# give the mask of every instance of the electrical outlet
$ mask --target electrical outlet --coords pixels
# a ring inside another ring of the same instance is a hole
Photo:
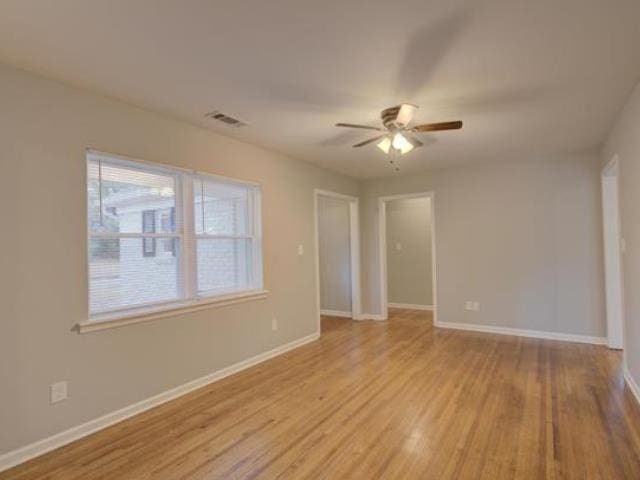
[[[273,331],[277,331],[278,329],[278,322],[276,318],[273,318],[271,323],[271,327]]]
[[[466,301],[465,304],[465,310],[470,311],[480,311],[480,303],[477,301]]]
[[[297,249],[298,255],[301,256],[304,254],[304,249],[302,244],[300,244]]]
[[[402,245],[399,241],[397,244],[396,242],[396,251],[402,251]]]
[[[62,381],[50,385],[50,398],[51,404],[57,403],[67,399],[68,397],[68,381]]]

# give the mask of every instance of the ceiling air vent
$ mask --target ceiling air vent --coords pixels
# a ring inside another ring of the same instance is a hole
[[[204,114],[205,118],[212,119],[221,122],[230,127],[238,128],[239,127],[243,127],[247,125],[247,124],[225,114],[217,110],[215,110]]]

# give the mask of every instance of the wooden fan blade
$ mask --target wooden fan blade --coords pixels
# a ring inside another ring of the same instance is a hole
[[[448,130],[454,130],[462,128],[464,122],[460,121],[452,121],[450,122],[446,122],[426,124],[420,125],[414,127],[409,131],[416,132],[426,132]]]
[[[334,126],[341,127],[351,128],[364,129],[379,131],[382,131],[382,129],[378,127],[367,126],[354,124],[344,123],[338,123]]]
[[[384,137],[386,135],[382,135],[367,140],[357,144],[353,145],[353,148],[356,148],[364,146],[374,142]]]

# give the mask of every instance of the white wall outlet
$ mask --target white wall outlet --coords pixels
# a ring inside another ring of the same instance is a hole
[[[477,301],[466,301],[465,304],[465,310],[470,311],[480,311],[480,303]]]
[[[62,381],[50,385],[50,400],[51,404],[57,403],[67,399],[68,397],[68,381]]]
[[[271,327],[273,331],[277,331],[278,329],[278,320],[275,318],[273,318],[271,322]]]
[[[297,252],[299,256],[302,256],[304,253],[304,248],[302,244],[300,244],[299,246],[298,244]]]
[[[395,247],[397,251],[402,251],[402,244],[399,242],[397,242]]]

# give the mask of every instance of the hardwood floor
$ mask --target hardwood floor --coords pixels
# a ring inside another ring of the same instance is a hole
[[[229,479],[241,478],[288,479],[640,479],[640,409],[621,377],[620,354],[602,347],[432,328],[430,313],[395,309],[389,322],[360,322],[328,317],[323,319],[323,333],[320,340],[214,384],[1,474],[0,479],[155,479]]]

